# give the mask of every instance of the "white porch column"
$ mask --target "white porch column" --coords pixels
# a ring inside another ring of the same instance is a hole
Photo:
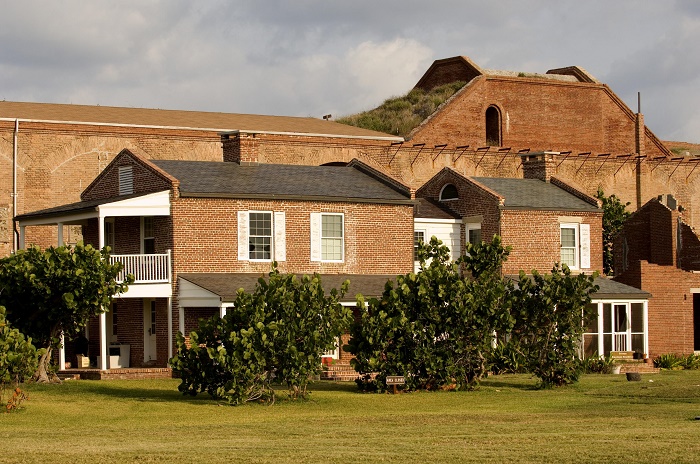
[[[644,352],[649,356],[648,332],[648,300],[643,300],[643,321],[644,327],[643,325],[644,331]]]
[[[106,313],[102,312],[99,317],[100,331],[100,353],[101,359],[98,368],[102,370],[107,370],[107,338],[106,317]]]
[[[60,246],[64,245],[63,232],[63,223],[58,221],[57,226],[57,246],[61,247]]]
[[[604,326],[603,322],[604,318],[604,304],[601,302],[597,302],[597,308],[598,320],[597,318],[598,326],[598,354],[601,359],[605,357],[604,350]]]
[[[179,315],[178,313],[179,319],[179,332],[184,335],[185,333],[185,319],[184,308],[180,305],[179,305],[178,309]]]
[[[25,238],[26,226],[20,226],[19,238],[18,249],[25,249]]]
[[[167,304],[168,308],[167,313],[168,340],[168,359],[173,358],[173,329],[172,298],[168,297],[167,300]]]
[[[65,368],[66,359],[65,354],[65,339],[63,331],[60,336],[59,358],[59,370],[64,370]]]

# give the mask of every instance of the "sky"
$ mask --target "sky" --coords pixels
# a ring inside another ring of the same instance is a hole
[[[641,109],[648,127],[662,140],[700,142],[700,2],[692,0],[555,0],[423,0],[289,0],[140,0],[136,1],[68,0],[59,1],[0,0],[0,96],[2,100],[318,117],[331,113],[334,118],[377,107],[385,99],[409,92],[434,60],[465,54],[483,68],[539,73],[566,66],[579,65],[613,90],[633,111],[637,111],[637,92],[641,92]]]

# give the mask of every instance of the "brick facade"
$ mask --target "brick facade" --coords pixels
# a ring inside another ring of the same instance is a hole
[[[686,354],[700,349],[696,335],[700,328],[699,314],[700,300],[695,308],[695,302],[700,291],[700,275],[693,271],[700,270],[700,241],[695,233],[684,221],[682,212],[676,207],[672,208],[655,200],[651,200],[627,220],[621,233],[616,237],[614,245],[614,268],[616,272],[615,280],[649,292],[653,295],[649,302],[649,343],[651,354],[678,353]]]

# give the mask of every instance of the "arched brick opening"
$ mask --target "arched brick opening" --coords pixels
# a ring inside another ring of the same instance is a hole
[[[485,113],[486,141],[486,145],[491,146],[502,146],[501,127],[501,117],[500,110],[494,105],[488,107]]]

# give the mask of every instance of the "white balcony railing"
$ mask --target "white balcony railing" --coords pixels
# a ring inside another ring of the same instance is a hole
[[[124,266],[116,280],[122,282],[127,274],[133,274],[135,284],[144,283],[171,283],[171,265],[170,252],[162,254],[113,255],[110,256],[110,263],[120,262]]]

